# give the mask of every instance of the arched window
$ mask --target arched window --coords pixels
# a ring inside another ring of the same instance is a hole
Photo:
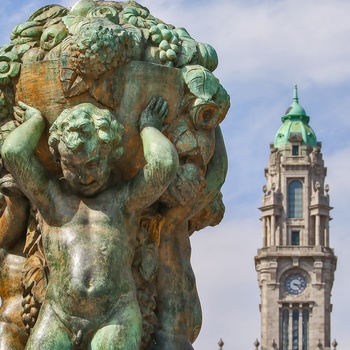
[[[294,180],[289,183],[288,188],[288,217],[291,218],[302,218],[303,216],[303,188],[302,183],[298,180]]]

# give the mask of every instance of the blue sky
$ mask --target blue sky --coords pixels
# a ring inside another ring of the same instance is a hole
[[[221,225],[195,233],[192,238],[192,259],[202,303],[204,317],[202,331],[194,347],[199,350],[209,350],[218,348],[217,343],[220,337],[224,339],[226,349],[253,349],[254,340],[260,336],[259,292],[254,264],[254,256],[261,243],[261,231],[260,214],[257,208],[261,205],[262,187],[265,183],[264,168],[267,164],[270,144],[281,124],[281,118],[292,101],[294,84],[298,84],[300,103],[311,118],[310,123],[323,147],[322,151],[328,171],[326,182],[330,185],[330,200],[333,207],[331,226],[331,244],[338,256],[338,263],[333,290],[332,337],[337,339],[340,348],[345,349],[350,341],[348,316],[350,312],[349,292],[350,248],[350,236],[347,230],[350,192],[349,180],[350,166],[350,41],[350,2],[346,0],[279,0],[208,0],[204,1],[164,0],[139,0],[157,17],[178,27],[185,27],[196,40],[209,43],[217,50],[219,57],[219,68],[214,72],[231,96],[231,109],[222,125],[230,161],[228,177],[223,189],[226,208],[226,215]],[[51,1],[37,0],[27,2],[16,0],[2,0],[0,44],[9,43],[9,34],[15,25],[25,20],[36,10]],[[58,4],[72,6],[75,1],[57,0]]]

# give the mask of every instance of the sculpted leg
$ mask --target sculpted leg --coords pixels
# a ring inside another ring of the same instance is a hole
[[[22,267],[25,261],[25,258],[14,254],[7,254],[4,250],[0,249],[0,294],[1,298],[0,307],[0,350],[23,350],[27,340],[27,336],[24,325],[21,318],[22,303],[22,290],[21,279]]]
[[[65,327],[52,310],[50,306],[46,304],[43,304],[36,324],[33,329],[33,331],[29,338],[26,348],[26,350],[73,350],[72,341]]]
[[[23,350],[25,346],[26,340],[27,340],[26,335],[23,330],[19,329],[18,327],[13,324],[8,323],[4,322],[0,322],[0,349],[3,350]]]
[[[198,336],[201,326],[202,316],[200,304],[195,282],[195,277],[190,262],[190,244],[188,234],[188,225],[186,220],[182,223],[178,223],[173,230],[162,233],[162,238],[160,248],[160,267],[157,280],[157,308],[158,326],[153,335],[148,350],[193,350],[192,344]]]
[[[130,307],[123,307],[123,310],[118,310],[117,314],[113,317],[96,332],[91,343],[91,350],[135,350],[140,348],[142,328],[140,311],[137,303],[132,303]]]

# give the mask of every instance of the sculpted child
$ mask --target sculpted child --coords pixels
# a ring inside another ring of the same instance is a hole
[[[29,211],[29,204],[27,199],[21,194],[13,180],[11,175],[7,174],[0,179],[0,212],[0,350],[23,350],[27,340],[27,336],[21,315],[22,292],[22,286],[21,279],[23,266],[26,260],[23,253],[23,250],[28,221]]]
[[[25,349],[57,350],[80,349],[100,349],[135,350],[140,348],[142,324],[131,268],[141,211],[158,199],[173,178],[178,168],[178,156],[172,144],[160,131],[161,121],[168,113],[166,101],[154,98],[141,114],[139,124],[146,165],[130,182],[117,186],[111,183],[111,163],[121,156],[120,142],[123,128],[107,110],[100,109],[86,102],[63,112],[50,129],[49,143],[51,151],[61,165],[63,177],[59,179],[49,174],[34,153],[45,127],[45,120],[40,111],[20,102],[16,112],[25,122],[12,132],[5,141],[2,152],[6,166],[23,192],[38,209],[42,219],[41,225],[44,249],[50,272],[50,277],[45,301],[42,306],[38,319]]]

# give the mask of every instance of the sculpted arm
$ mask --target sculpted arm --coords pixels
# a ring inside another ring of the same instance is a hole
[[[23,196],[9,197],[4,195],[0,192],[0,198],[2,209],[2,213],[0,217],[0,248],[11,249],[17,242],[21,237],[24,237],[26,231],[28,220],[29,211],[29,207],[28,200]]]
[[[45,127],[45,121],[43,116],[37,109],[30,107],[23,103],[19,102],[20,108],[15,108],[16,114],[24,118],[24,123],[10,133],[3,144],[2,155],[5,165],[22,191],[35,205],[39,207],[48,203],[49,193],[48,187],[49,183],[49,177],[46,171],[35,155],[34,153]]]
[[[142,112],[139,123],[140,125],[140,135],[142,140],[144,155],[146,161],[146,165],[132,181],[130,184],[127,201],[127,207],[136,210],[140,210],[148,206],[158,199],[165,190],[174,177],[178,169],[179,164],[178,155],[173,144],[160,132],[161,124],[161,119],[167,115],[168,111],[166,102],[161,99],[152,98],[146,109]]]
[[[216,140],[215,151],[208,165],[205,177],[206,186],[201,196],[197,199],[196,203],[190,206],[177,206],[167,209],[163,214],[167,219],[164,227],[175,227],[179,221],[188,220],[202,209],[213,200],[220,190],[225,180],[228,168],[228,162],[227,155],[222,133],[220,127],[217,127],[215,131],[215,136]]]

